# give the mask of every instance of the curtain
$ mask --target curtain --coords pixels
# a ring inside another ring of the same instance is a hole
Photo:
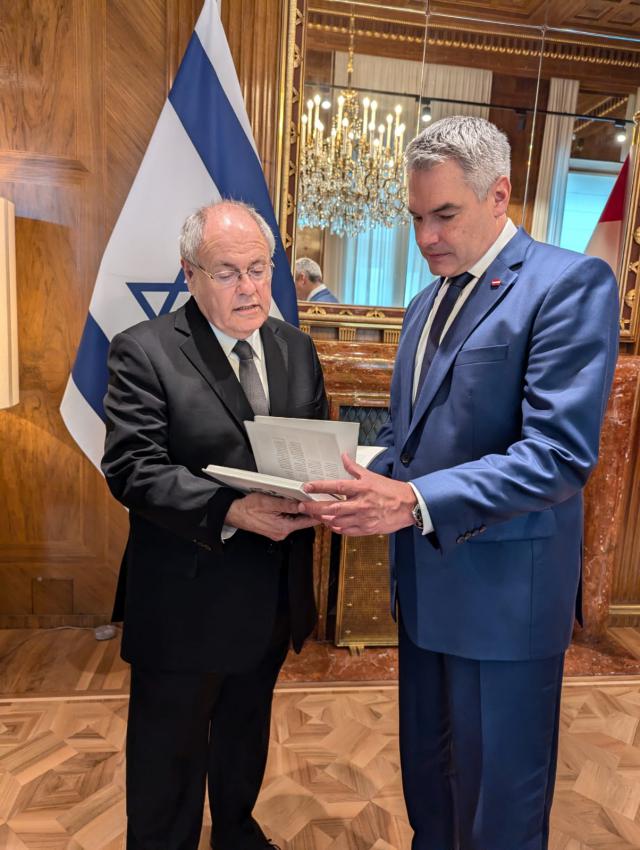
[[[546,115],[542,148],[540,158],[540,166],[533,215],[532,236],[536,239],[554,244],[559,244],[562,227],[562,221],[574,125],[574,118],[554,115]],[[579,81],[559,78],[551,78],[547,110],[553,111],[575,113],[579,87]]]
[[[324,279],[331,281],[340,300],[346,303],[403,306],[432,279],[425,261],[416,246],[409,225],[399,225],[393,228],[379,227],[354,237],[341,237],[325,234]],[[402,106],[402,120],[407,125],[406,138],[410,138],[423,128],[418,111],[422,66],[420,62],[362,55],[355,55],[352,85],[359,88],[398,93],[389,95],[370,94],[378,101],[377,123],[385,123],[386,114],[392,113],[397,102]],[[477,101],[488,104],[491,96],[492,72],[455,66],[427,65],[425,71],[423,98],[446,98],[455,101]],[[468,106],[460,102],[431,104],[432,121],[447,115],[460,114],[488,117],[489,107]],[[335,56],[334,79],[336,86],[347,86],[347,54],[338,52]]]

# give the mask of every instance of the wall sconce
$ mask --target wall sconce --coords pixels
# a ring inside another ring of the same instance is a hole
[[[15,208],[13,202],[0,197],[0,409],[11,407],[19,403],[18,356],[17,297],[15,243]]]

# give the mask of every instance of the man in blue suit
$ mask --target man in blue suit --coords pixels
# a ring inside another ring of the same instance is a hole
[[[537,242],[508,219],[510,151],[507,139],[493,124],[479,118],[449,117],[424,130],[407,148],[409,202],[418,246],[438,280],[416,296],[407,309],[391,388],[390,423],[379,437],[387,448],[370,471],[344,461],[353,481],[313,483],[308,489],[343,494],[345,502],[304,504],[336,531],[350,535],[391,533],[392,593],[399,610],[400,682],[400,738],[404,792],[417,850],[542,850],[548,846],[549,817],[555,778],[563,658],[579,606],[583,525],[583,489],[598,457],[599,435],[616,360],[618,328],[617,285],[611,270],[603,261]]]
[[[295,264],[295,270],[294,279],[296,290],[298,300],[315,302],[338,303],[338,299],[336,297],[322,281],[322,272],[320,267],[316,261],[306,257],[298,259]]]

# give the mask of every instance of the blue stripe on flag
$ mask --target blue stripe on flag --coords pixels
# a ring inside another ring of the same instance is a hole
[[[216,186],[222,196],[244,201],[254,206],[270,225],[276,237],[275,268],[272,286],[274,299],[285,320],[298,325],[297,301],[288,261],[283,247],[261,165],[224,91],[198,36],[194,32],[169,95],[171,103]]]
[[[80,392],[102,421],[106,419],[103,406],[103,399],[107,391],[108,381],[107,357],[110,342],[89,311],[72,372],[74,382]]]

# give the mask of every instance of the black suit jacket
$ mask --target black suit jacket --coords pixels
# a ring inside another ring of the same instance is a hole
[[[249,469],[256,469],[243,421],[254,415],[227,358],[193,298],[181,310],[132,327],[113,338],[109,356],[110,381],[105,401],[107,436],[102,467],[112,494],[130,510],[130,532],[119,580],[114,619],[124,619],[122,658],[144,669],[229,672],[250,668],[258,662],[273,630],[281,571],[287,568],[293,645],[298,651],[315,623],[312,571],[313,528],[296,532],[280,543],[240,529],[223,544],[220,533],[229,505],[240,494],[214,482],[200,470],[209,463]],[[260,330],[266,360],[271,412],[274,416],[326,418],[327,406],[321,369],[311,337],[286,323],[270,317]]]

